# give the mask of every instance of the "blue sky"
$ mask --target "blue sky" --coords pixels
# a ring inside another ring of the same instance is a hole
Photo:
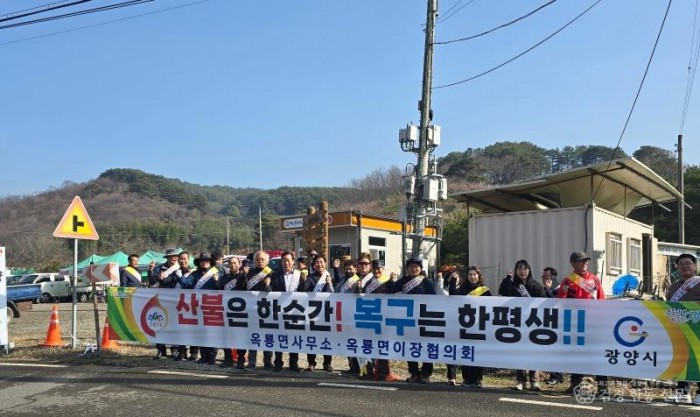
[[[202,185],[271,188],[287,185],[341,186],[378,168],[415,162],[415,157],[400,150],[397,130],[410,121],[418,123],[417,102],[420,98],[425,0],[214,0],[169,11],[37,39],[11,42],[189,3],[193,0],[159,0],[144,5],[0,31],[0,162],[0,196],[38,193],[67,181],[84,182],[111,168],[133,168]],[[506,140],[531,141],[545,148],[598,144],[615,146],[640,82],[667,4],[654,0],[604,0],[578,21],[547,42],[509,65],[466,84],[433,91],[434,122],[442,126],[442,145],[436,150],[437,156]],[[643,91],[621,145],[629,155],[644,144],[673,150],[681,121],[696,1],[678,0],[673,4]],[[436,46],[433,78],[436,86],[470,77],[505,61],[543,39],[594,2],[559,0],[526,20],[472,41]],[[495,27],[526,13],[547,1],[475,0],[436,26],[437,41],[468,36]],[[685,162],[700,165],[700,93],[696,86],[684,128]],[[5,0],[0,3],[0,15],[43,4],[49,1]],[[444,12],[460,0],[441,0],[439,7]],[[118,0],[97,0],[79,7],[101,6]]]

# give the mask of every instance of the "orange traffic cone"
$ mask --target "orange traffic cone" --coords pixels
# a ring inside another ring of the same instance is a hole
[[[59,320],[58,309],[57,305],[54,305],[52,311],[49,325],[45,342],[39,346],[50,347],[62,346],[63,342],[61,338],[61,334]]]
[[[109,325],[109,321],[107,316],[105,322],[104,328],[101,340],[101,349],[116,349],[119,345],[113,340],[113,335],[116,336]]]

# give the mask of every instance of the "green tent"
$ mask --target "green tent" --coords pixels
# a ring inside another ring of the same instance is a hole
[[[151,250],[149,250],[142,255],[139,259],[138,266],[145,266],[149,265],[151,261],[155,261],[156,264],[160,264],[165,263],[164,252],[158,252]],[[193,259],[194,261],[194,257],[191,253],[190,256],[189,266],[192,267],[194,266]],[[178,253],[185,251],[181,248],[177,248]]]

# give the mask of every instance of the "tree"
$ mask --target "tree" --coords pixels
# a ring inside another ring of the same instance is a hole
[[[445,220],[443,228],[442,242],[440,246],[441,263],[445,264],[457,264],[468,265],[468,214],[465,212],[460,212],[449,219]]]
[[[637,159],[646,165],[671,184],[677,187],[678,181],[678,161],[674,153],[668,150],[652,146],[643,146],[633,153],[633,157]]]

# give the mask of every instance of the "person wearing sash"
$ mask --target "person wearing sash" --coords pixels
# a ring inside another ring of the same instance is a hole
[[[219,289],[225,291],[235,290],[239,280],[244,279],[241,269],[241,261],[235,256],[229,259],[228,271],[219,281]],[[224,360],[220,366],[223,368],[228,368],[233,367],[236,363],[238,358],[236,349],[228,348],[224,350]]]
[[[365,252],[361,252],[357,260],[357,275],[362,279],[361,284],[362,289],[366,284],[373,276],[373,272],[371,266],[371,254]]]
[[[588,271],[589,262],[591,258],[584,252],[580,251],[576,251],[570,254],[570,263],[573,269],[573,273],[563,279],[557,293],[558,298],[582,299],[595,300],[604,300],[605,296],[600,279],[594,274]],[[583,380],[583,375],[579,374],[571,374],[571,380],[570,385],[564,392],[572,395],[575,389]],[[604,390],[607,383],[607,377],[603,376],[595,376],[596,381],[600,390]]]
[[[183,278],[188,276],[192,271],[189,266],[189,252],[183,251],[178,256],[178,261],[179,269],[174,273],[177,278],[177,283],[174,288],[183,288],[180,283]],[[172,347],[177,349],[178,354],[174,356],[174,361],[180,361],[187,358],[187,347],[184,345],[180,345]],[[190,346],[190,356],[189,360],[196,360],[199,350],[198,346]]]
[[[336,293],[356,294],[360,293],[361,289],[360,285],[361,279],[357,274],[357,264],[354,260],[348,259],[343,262],[343,266],[344,274],[336,286]],[[360,373],[360,369],[358,359],[355,357],[348,357],[349,370],[345,371],[340,372],[350,376],[358,377]]]
[[[273,272],[271,276],[271,282],[270,286],[272,292],[297,292],[301,276],[301,271],[294,268],[295,262],[293,254],[286,250],[281,256],[280,261],[281,268]],[[294,352],[289,352],[289,370],[295,372],[301,372],[298,363],[299,354]],[[283,368],[283,352],[274,352],[274,365],[273,372],[281,372]]]
[[[269,261],[269,254],[264,251],[257,251],[254,255],[254,266],[250,268],[244,278],[239,280],[237,286],[237,290],[242,291],[271,291],[270,287],[272,270],[268,265]],[[257,361],[257,350],[248,350],[248,369],[254,369]],[[273,368],[272,355],[272,351],[263,351],[263,364],[265,368]],[[237,349],[238,359],[237,369],[244,369],[244,365],[246,350],[242,349]]]
[[[537,280],[533,278],[530,264],[526,260],[522,259],[517,261],[514,267],[513,279],[510,281],[510,285],[503,289],[505,296],[512,297],[524,297],[528,298],[533,297],[542,298],[546,298],[546,293],[543,286]],[[522,390],[527,386],[528,378],[530,383],[530,389],[534,391],[541,391],[541,387],[539,383],[539,371],[533,370],[516,370],[516,383],[513,389]]]
[[[296,260],[296,269],[303,272],[304,271],[306,271],[307,276],[308,274],[307,262],[306,258],[302,257],[298,257]]]
[[[363,287],[362,292],[366,294],[384,294],[391,293],[391,287],[393,284],[389,275],[384,274],[384,264],[382,260],[376,259],[371,262],[372,277],[367,281]],[[389,382],[395,382],[401,379],[392,373],[391,374],[389,360],[385,359],[372,359],[367,362],[366,368],[367,373],[359,378],[364,379],[370,379]]]
[[[556,298],[559,287],[558,272],[554,267],[549,266],[544,268],[541,277],[543,287],[544,287],[547,298]],[[564,374],[557,372],[550,372],[548,380],[546,382],[547,385],[556,385],[564,382]]]
[[[325,256],[321,254],[317,254],[313,259],[313,272],[307,276],[301,275],[299,289],[300,292],[311,292],[315,293],[324,292],[334,293],[332,277],[326,268],[326,260]],[[316,354],[307,354],[307,361],[308,365],[305,371],[312,372],[316,369]],[[332,355],[323,355],[323,370],[329,372],[333,372],[332,363]]]
[[[178,277],[176,276],[176,272],[180,267],[177,262],[179,253],[178,249],[172,248],[166,250],[164,257],[166,262],[155,267],[151,270],[149,267],[149,273],[148,277],[149,283],[149,287],[154,288],[174,288],[178,281]],[[153,359],[167,358],[167,350],[165,344],[156,343],[157,353]]]
[[[489,288],[484,285],[484,278],[482,272],[475,266],[470,266],[467,270],[465,280],[460,277],[456,267],[450,271],[443,272],[447,275],[449,283],[449,295],[466,296],[476,297],[479,296],[492,296]],[[470,366],[462,365],[461,370],[463,381],[463,385],[469,387],[482,388],[484,368],[476,366]],[[447,370],[448,384],[452,385],[456,385],[456,365],[447,365]]]
[[[218,281],[222,274],[215,266],[212,266],[212,258],[210,254],[205,252],[200,254],[196,260],[197,269],[187,274],[183,274],[179,281],[183,289],[193,289],[198,291],[213,290],[219,290],[219,285]],[[197,363],[205,363],[211,365],[215,365],[215,361],[218,351],[215,347],[199,347],[200,355],[201,356]],[[190,353],[196,348],[191,345]]]
[[[120,286],[125,287],[141,287],[142,285],[140,272],[138,270],[138,264],[139,256],[136,254],[131,254],[128,258],[128,265],[120,270]]]
[[[668,302],[700,301],[700,276],[697,275],[697,259],[694,255],[687,253],[683,253],[677,259],[677,270],[680,276],[680,279],[672,283],[667,291],[666,298]],[[691,383],[687,381],[678,381],[677,389],[676,393],[666,398],[666,400],[671,402],[700,405],[700,382],[697,382],[698,389],[696,397],[691,400],[690,389],[691,391]]]
[[[391,285],[388,292],[419,295],[428,294],[435,295],[436,293],[433,282],[425,277],[422,266],[422,259],[413,257],[407,260],[406,264],[408,275],[401,278]],[[425,362],[419,367],[418,362],[408,361],[408,369],[411,376],[406,379],[407,382],[429,384],[433,369],[433,363]]]

